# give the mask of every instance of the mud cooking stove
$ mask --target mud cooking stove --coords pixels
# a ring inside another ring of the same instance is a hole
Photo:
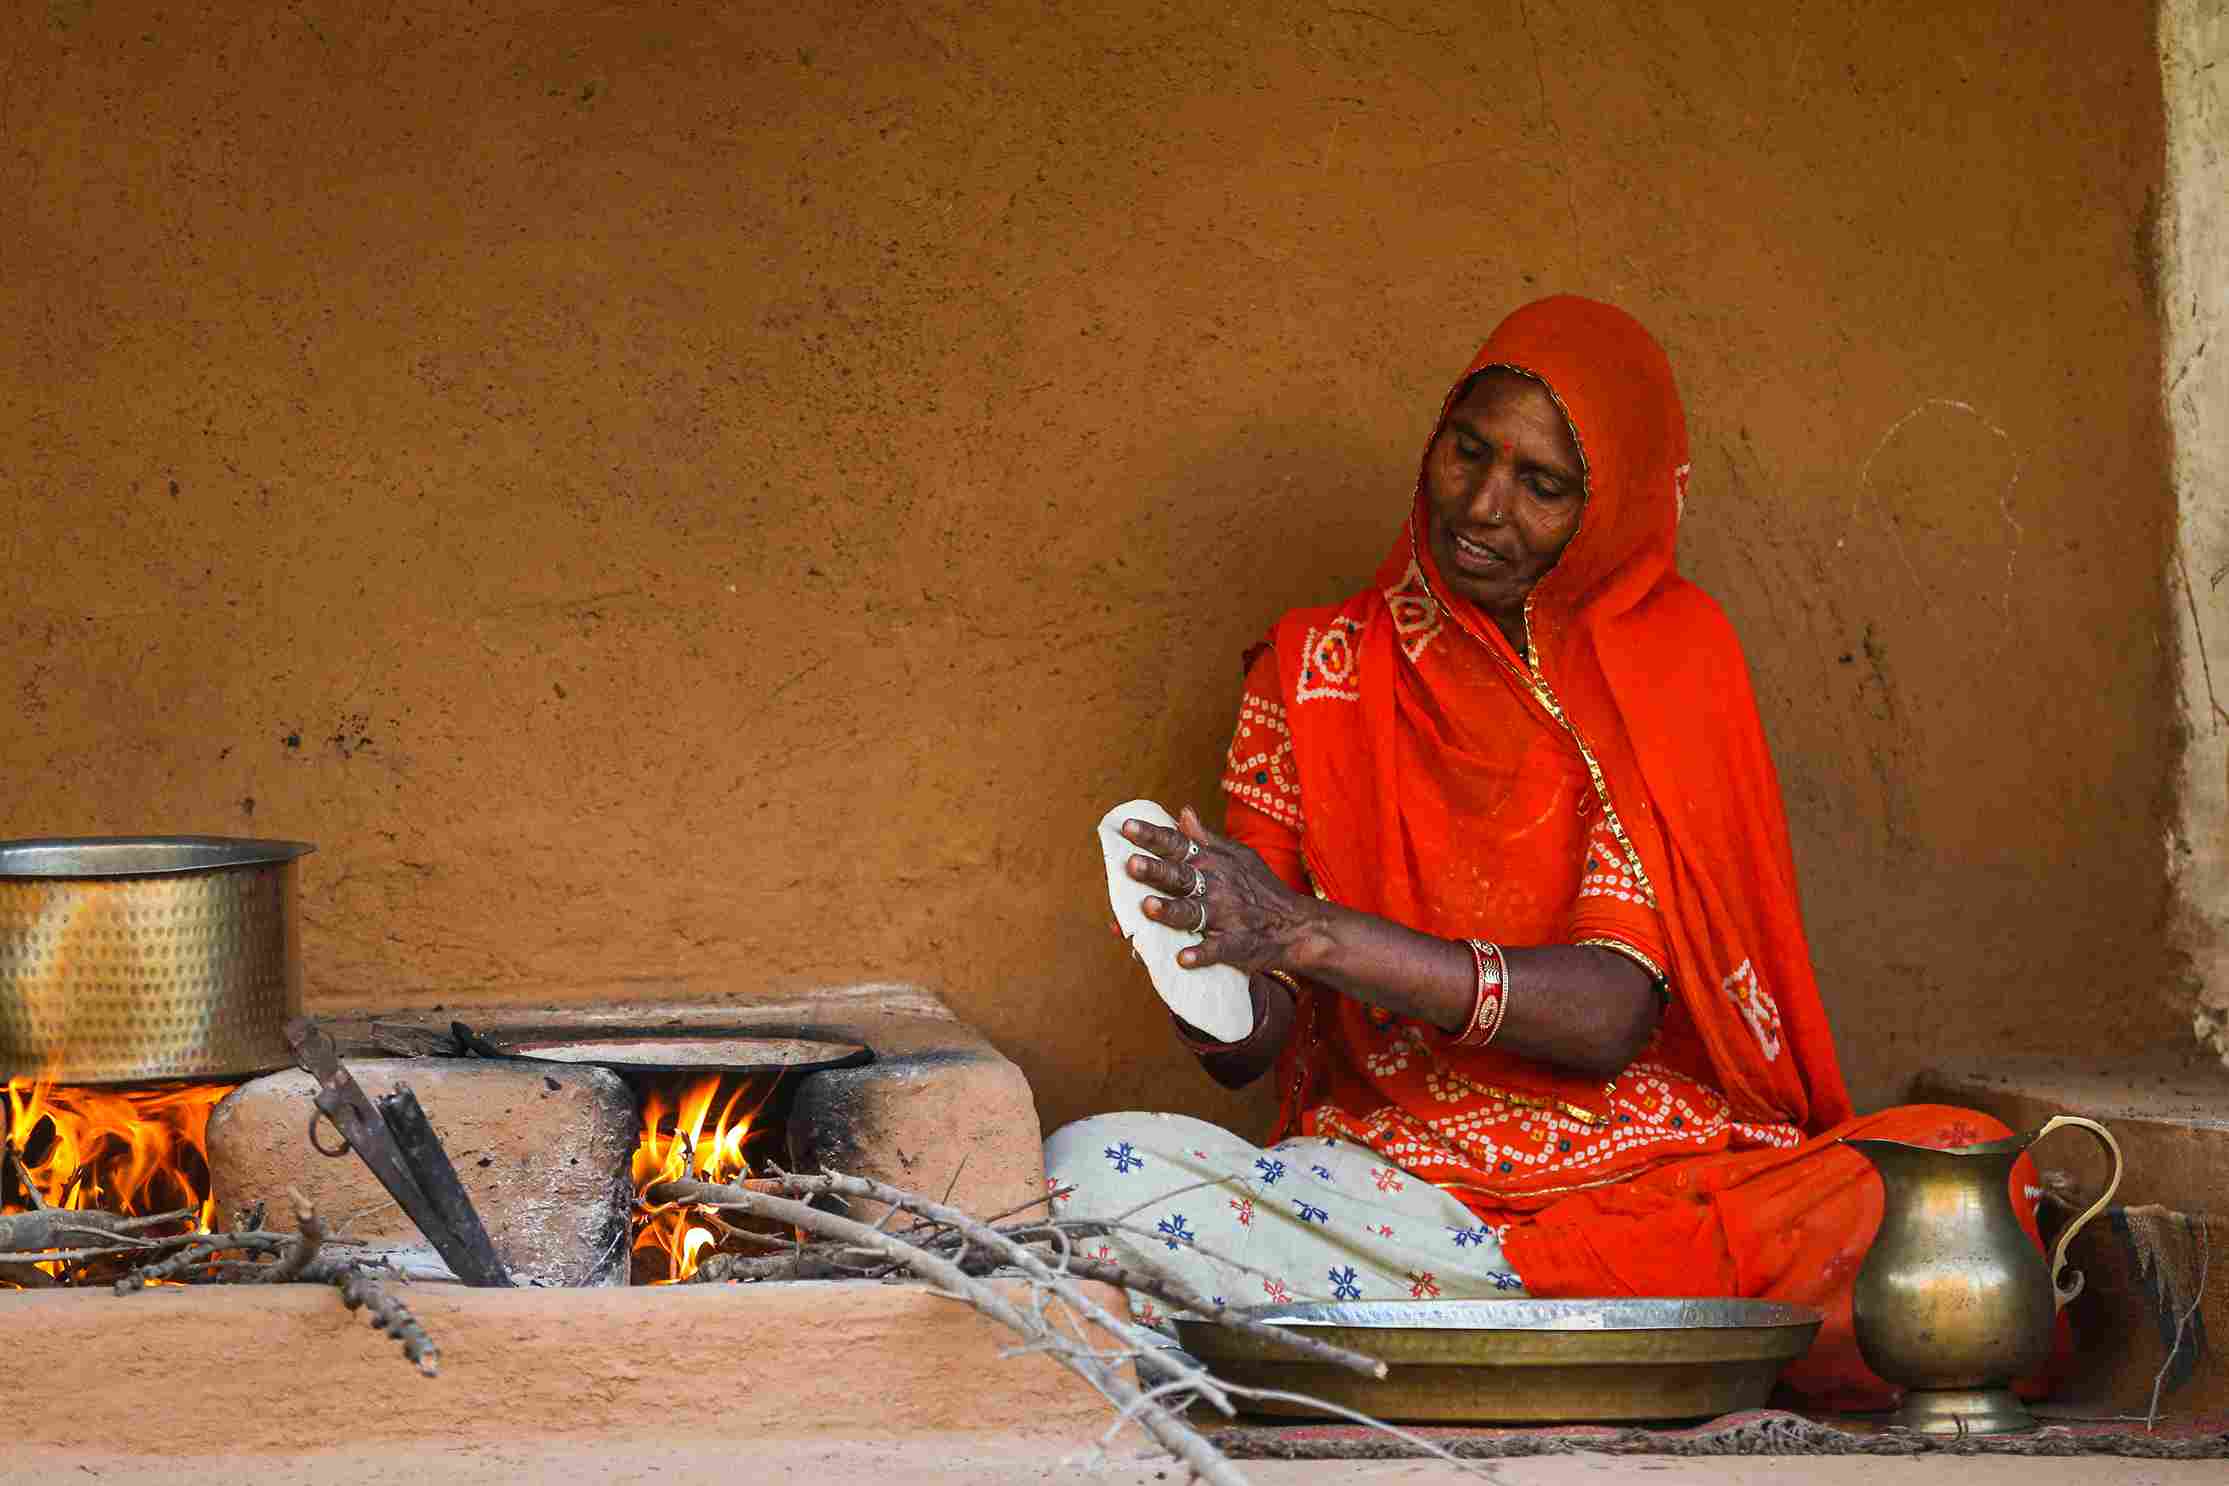
[[[476,1024],[515,1046],[567,1042],[571,1058],[593,1044],[655,1047],[699,1061],[679,1071],[621,1072],[586,1063],[512,1063],[412,1054],[450,1042],[447,1012],[333,1019],[327,1025],[361,1079],[411,1081],[459,1157],[457,1165],[501,1252],[523,1280],[547,1284],[622,1284],[666,1281],[717,1253],[764,1254],[764,1246],[721,1241],[717,1225],[669,1208],[644,1227],[633,1196],[656,1181],[688,1172],[737,1174],[770,1159],[799,1172],[831,1167],[905,1186],[955,1190],[953,1199],[993,1212],[1043,1194],[1041,1143],[1032,1097],[1021,1073],[929,992],[908,986],[873,985],[821,992],[790,1000],[595,1006],[512,1005],[475,1008]],[[277,1121],[258,1118],[245,1088],[232,1110],[211,1121],[220,1202],[238,1169],[240,1198],[254,1201],[302,1164],[251,1170],[228,1159],[235,1111],[243,1134]],[[614,1265],[581,1225],[635,1208],[629,1261]],[[320,1161],[315,1177],[358,1181],[349,1165]],[[871,1061],[823,1054],[843,1048],[871,1048]],[[551,1249],[560,1237],[572,1243],[569,1258]],[[390,1211],[388,1233],[409,1238]]]
[[[618,1077],[588,1066],[517,1076],[494,1061],[408,1055],[410,1047],[446,1037],[450,1010],[335,1017],[322,1022],[368,1089],[390,1070],[416,1088],[520,1286],[496,1290],[425,1278],[391,1283],[442,1349],[440,1377],[424,1380],[323,1285],[179,1284],[119,1299],[97,1285],[0,1290],[0,1328],[37,1344],[38,1365],[19,1368],[11,1384],[18,1447],[79,1462],[104,1451],[170,1467],[298,1455],[307,1447],[503,1453],[531,1440],[597,1450],[677,1441],[858,1440],[1028,1438],[1064,1451],[1105,1429],[1105,1402],[1045,1356],[1010,1356],[1011,1335],[921,1285],[857,1281],[630,1285],[628,1263],[602,1283],[566,1288],[529,1278],[550,1231],[610,1207],[610,1183],[630,1194],[640,1113],[630,1101],[624,1139],[611,1144],[602,1206],[584,1207],[554,1182],[599,1130],[573,1093]],[[661,1002],[621,1007],[474,1005],[475,1027],[541,1029],[577,1038],[801,1035],[873,1047],[874,1063],[792,1077],[752,1122],[751,1155],[766,1147],[800,1171],[826,1165],[942,1196],[976,1213],[998,1213],[1045,1195],[1038,1122],[1023,1075],[926,990],[872,984],[777,1001]],[[306,1102],[252,1097],[260,1078],[239,1086],[225,1115],[205,1127],[216,1207],[270,1193],[267,1226],[290,1226],[284,1184],[315,1183],[320,1207],[346,1222],[351,1187],[375,1210],[353,1225],[359,1239],[409,1252],[423,1242],[350,1159],[328,1159],[310,1151]],[[234,1140],[261,1163],[245,1169],[231,1159]],[[1010,1283],[1014,1304],[1028,1302],[1028,1286]]]
[[[415,1092],[513,1279],[537,1287],[660,1284],[694,1276],[707,1258],[765,1254],[767,1245],[699,1210],[643,1207],[636,1195],[654,1182],[686,1175],[729,1181],[770,1160],[797,1171],[828,1165],[999,1211],[1043,1191],[1037,1125],[1026,1080],[930,993],[904,986],[865,986],[775,1003],[656,1004],[627,1008],[510,1005],[472,1008],[480,1051],[523,1052],[519,1058],[464,1055],[445,1011],[322,1020],[354,1078],[375,1098],[406,1084]],[[415,1280],[452,1276],[359,1160],[319,1155],[340,1145],[323,1120],[312,1126],[314,1079],[295,1068],[250,1077],[115,1085],[50,1083],[16,1074],[7,1081],[6,1132],[18,1157],[0,1188],[0,1206],[13,1215],[45,1204],[167,1220],[147,1232],[207,1228],[261,1206],[266,1228],[291,1228],[292,1193],[300,1192],[331,1228]],[[113,1262],[0,1271],[0,1286],[113,1279]]]
[[[540,1286],[607,1286],[689,1279],[706,1259],[765,1247],[704,1211],[647,1208],[636,1195],[660,1179],[745,1177],[757,1160],[810,1170],[824,1163],[896,1182],[949,1183],[956,1196],[1010,1205],[1042,1191],[1036,1122],[1021,1074],[924,991],[872,985],[774,1004],[739,1001],[620,1007],[474,1005],[477,1035],[441,1011],[324,1019],[332,1048],[366,1089],[383,1096],[408,1084],[515,1281]],[[408,1275],[437,1280],[448,1272],[367,1169],[310,1120],[315,1083],[294,1068],[303,975],[296,920],[298,842],[175,837],[0,842],[0,1226],[0,1254],[126,1248],[257,1212],[271,1230],[285,1229],[301,1193],[333,1239],[359,1244]],[[0,1287],[40,1288],[107,1280],[130,1268],[127,1254],[89,1252],[45,1261],[0,1257]],[[58,1223],[83,1237],[74,1247],[36,1241]]]
[[[667,1284],[677,1266],[714,1257],[725,1235],[690,1211],[631,1212],[637,1184],[675,1169],[770,1157],[803,1172],[827,1166],[940,1196],[979,1214],[1016,1210],[1045,1197],[1038,1121],[1023,1075],[927,990],[870,984],[782,998],[629,989],[624,1003],[565,986],[539,1002],[365,1009],[315,1021],[368,1089],[410,1083],[515,1284],[484,1289],[453,1282],[358,1159],[319,1156],[283,1029],[302,1001],[294,911],[296,844],[173,837],[163,842],[0,843],[0,1160],[0,1318],[40,1359],[12,1376],[18,1446],[81,1461],[87,1451],[165,1458],[295,1452],[314,1441],[450,1448],[473,1441],[725,1438],[1002,1430],[1072,1439],[1100,1420],[1100,1399],[1045,1357],[1006,1358],[1004,1333],[920,1285],[857,1281]],[[514,1039],[746,1041],[755,1067],[781,1039],[871,1047],[872,1063],[704,1084],[715,1068],[642,1085],[602,1067],[455,1057],[454,1018]],[[341,1284],[191,1283],[227,1277],[203,1266],[119,1300],[103,1282],[132,1267],[134,1235],[216,1231],[261,1205],[261,1274],[299,1245],[292,1190],[340,1235]],[[364,1255],[441,1348],[440,1378],[428,1383],[342,1306],[353,1256]],[[106,874],[56,870],[55,845],[110,850]],[[53,1230],[98,1225],[73,1257]],[[989,1394],[954,1383],[996,1369],[1003,1386]]]

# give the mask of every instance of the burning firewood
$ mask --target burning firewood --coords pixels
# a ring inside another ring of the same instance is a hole
[[[0,1085],[0,1142],[14,1149],[0,1169],[0,1205],[99,1209],[134,1217],[191,1205],[204,1226],[214,1221],[205,1204],[207,1188],[205,1133],[210,1110],[230,1091],[230,1084],[191,1084],[142,1089],[67,1088],[16,1075]]]
[[[749,1185],[752,1169],[749,1146],[779,1127],[759,1123],[759,1114],[773,1094],[776,1079],[755,1076],[733,1077],[716,1073],[698,1077],[681,1088],[647,1088],[642,1099],[641,1134],[631,1162],[631,1175],[638,1198],[658,1182],[689,1179]],[[634,1214],[632,1279],[638,1284],[697,1281],[704,1264],[738,1279],[751,1270],[756,1258],[735,1252],[740,1249],[792,1246],[787,1235],[761,1234],[722,1219],[703,1206],[637,1201]]]
[[[52,1288],[61,1282],[41,1265],[72,1263],[132,1254],[161,1246],[161,1241],[142,1236],[146,1230],[191,1218],[191,1209],[134,1218],[99,1211],[76,1210],[56,1206],[43,1197],[11,1141],[0,1148],[6,1156],[0,1167],[11,1168],[18,1174],[32,1211],[12,1215],[0,1214],[0,1278],[24,1288]]]
[[[0,1262],[51,1262],[64,1257],[63,1250],[70,1254],[120,1254],[156,1247],[167,1241],[141,1236],[149,1229],[190,1219],[194,1215],[190,1209],[139,1217],[127,1217],[99,1211],[45,1207],[25,1213],[0,1216]]]
[[[39,1265],[78,1262],[158,1248],[161,1241],[143,1236],[147,1230],[191,1218],[193,1209],[137,1217],[57,1207],[44,1198],[12,1142],[0,1143],[0,1169],[12,1169],[18,1177],[32,1210],[17,1215],[0,1214],[0,1278],[26,1288],[49,1288],[60,1283]]]

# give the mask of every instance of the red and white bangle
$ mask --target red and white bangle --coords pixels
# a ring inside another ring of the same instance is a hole
[[[1483,1048],[1494,1040],[1505,1017],[1509,988],[1509,979],[1506,961],[1500,948],[1491,942],[1474,939],[1467,941],[1473,954],[1476,979],[1474,1004],[1466,1026],[1453,1040],[1456,1047]]]

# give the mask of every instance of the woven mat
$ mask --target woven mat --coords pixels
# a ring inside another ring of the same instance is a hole
[[[2229,1458],[2229,1416],[2159,1422],[2155,1429],[2120,1421],[2052,1421],[2027,1434],[1945,1437],[1921,1435],[1855,1420],[1833,1425],[1790,1412],[1759,1410],[1728,1415],[1697,1427],[1663,1429],[1561,1426],[1514,1428],[1431,1425],[1408,1426],[1410,1432],[1463,1459],[1573,1454],[1700,1456],[1745,1455],[1859,1455],[1982,1454],[2028,1456],[2117,1456],[2164,1459]],[[1233,1459],[1391,1459],[1421,1457],[1426,1453],[1408,1442],[1355,1425],[1247,1423],[1208,1430],[1212,1442]]]

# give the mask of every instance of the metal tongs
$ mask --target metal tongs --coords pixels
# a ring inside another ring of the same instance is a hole
[[[478,1287],[511,1287],[514,1283],[413,1091],[404,1083],[374,1104],[346,1068],[331,1037],[304,1018],[295,1018],[285,1030],[299,1065],[319,1082],[308,1138],[319,1153],[336,1159],[354,1150],[463,1284]],[[344,1140],[339,1149],[329,1149],[318,1140],[318,1119],[328,1120]]]

